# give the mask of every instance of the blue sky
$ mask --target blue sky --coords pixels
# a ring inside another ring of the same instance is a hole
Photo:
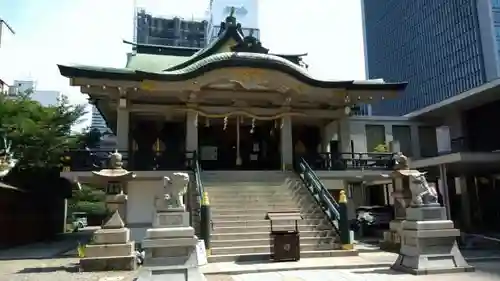
[[[133,19],[134,5],[138,4],[160,14],[178,15],[184,17],[201,16],[205,13],[209,0],[136,0],[93,0],[0,0],[0,17],[7,21],[16,31],[16,36],[7,36],[0,52],[0,75],[8,80],[30,78],[37,80],[39,89],[59,90],[68,95],[73,103],[85,103],[87,98],[69,85],[69,81],[59,75],[56,64],[72,64],[70,63],[123,67],[130,47],[121,43],[123,39],[131,40],[133,35]],[[311,74],[326,79],[365,79],[360,0],[259,0],[259,24],[263,45],[278,53],[308,52],[307,60]]]

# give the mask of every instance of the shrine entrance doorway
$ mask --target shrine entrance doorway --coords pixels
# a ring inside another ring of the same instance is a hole
[[[225,126],[223,120],[218,120],[214,121],[209,124],[199,124],[198,140],[200,155],[200,162],[203,169],[208,170],[279,170],[281,165],[280,144],[280,132],[279,127],[275,128],[275,121],[261,121],[257,122],[238,118],[238,121],[234,120],[228,120]]]

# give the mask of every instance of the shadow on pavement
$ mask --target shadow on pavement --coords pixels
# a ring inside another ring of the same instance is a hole
[[[54,272],[63,271],[73,273],[79,272],[79,268],[78,264],[68,264],[70,265],[63,266],[43,267],[39,267],[25,268],[17,272],[17,274],[27,274],[46,273],[50,273]]]
[[[362,270],[356,271],[351,271],[352,273],[357,274],[376,274],[395,275],[407,275],[407,273],[400,272],[392,270],[388,268],[377,268],[379,269],[366,270],[360,271]]]
[[[76,248],[79,242],[85,244],[90,240],[95,229],[86,229],[79,232],[60,234],[52,239],[31,244],[0,250],[0,260],[12,260],[35,259],[43,259],[60,258],[64,253]]]
[[[500,267],[498,261],[489,261],[485,262],[470,262],[469,264],[475,267],[476,271],[477,272],[481,272],[500,277]]]

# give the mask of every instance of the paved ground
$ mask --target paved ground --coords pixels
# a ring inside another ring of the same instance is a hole
[[[473,273],[467,273],[447,274],[420,276],[416,276],[394,272],[386,268],[351,270],[313,270],[291,271],[260,273],[255,273],[235,275],[207,275],[207,281],[316,281],[320,280],[329,281],[421,281],[439,281],[500,281],[500,269],[497,262],[484,262],[472,264],[477,267],[477,271]]]
[[[100,273],[78,272],[78,266],[77,268],[78,258],[56,258],[54,259],[38,259],[24,260],[0,261],[0,281],[85,281],[132,281],[135,277],[136,272],[104,272]]]
[[[0,260],[30,259],[46,259],[55,257],[71,249],[76,249],[78,242],[85,243],[90,240],[93,233],[97,228],[93,227],[88,227],[79,232],[62,234],[57,236],[51,241],[36,243],[12,248],[8,249],[0,250]]]
[[[473,273],[443,274],[439,275],[419,276],[398,273],[387,269],[387,267],[374,269],[369,269],[297,270],[259,273],[239,274],[212,274],[206,276],[207,281],[316,281],[318,280],[333,281],[418,281],[422,280],[429,281],[476,281],[500,281],[500,268],[497,262],[483,262],[479,263],[472,263],[478,270]],[[79,272],[77,265],[78,259],[74,258],[63,258],[59,259],[29,260],[0,261],[0,281],[65,281],[69,280],[82,281],[133,281],[136,276],[137,272],[103,272],[99,273]]]
[[[361,253],[359,257],[324,258],[318,259],[304,259],[295,263],[272,263],[268,262],[254,263],[224,263],[210,264],[201,268],[206,274],[207,281],[315,281],[319,280],[352,281],[373,281],[426,280],[453,281],[472,280],[491,281],[496,280],[500,281],[500,268],[497,261],[483,262],[482,258],[500,257],[499,252],[475,252],[465,251],[470,263],[477,267],[477,272],[448,275],[416,276],[401,274],[388,270],[389,265],[396,259],[396,255],[391,253]],[[104,272],[100,273],[78,272],[78,260],[73,253],[72,257],[64,256],[60,254],[76,247],[78,241],[85,241],[92,233],[92,229],[84,232],[62,236],[52,242],[40,243],[0,251],[0,281],[64,281],[68,280],[83,281],[133,281],[138,272]],[[372,269],[345,269],[355,267],[360,265],[369,266]],[[302,268],[310,270],[300,270],[296,268]],[[245,272],[261,272],[243,274]]]

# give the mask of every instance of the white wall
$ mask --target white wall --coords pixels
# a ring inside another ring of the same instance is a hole
[[[159,180],[150,181],[142,180],[133,180],[128,184],[127,217],[127,224],[152,224],[154,212],[154,201],[155,195],[162,192],[163,186],[163,181]],[[131,233],[131,240],[139,242],[143,240],[147,229],[152,226],[146,226],[144,227],[130,227]]]
[[[351,117],[341,120],[334,121],[328,124],[323,128],[322,145],[324,151],[330,151],[329,144],[329,140],[340,140],[341,144],[341,150],[344,152],[350,152],[350,141],[353,141],[355,152],[368,152],[365,125],[383,125],[385,128],[385,137],[386,143],[393,141],[392,126],[395,125],[403,125],[410,126],[412,138],[412,151],[414,157],[419,158],[420,156],[420,152],[418,138],[418,125],[424,125],[420,122],[410,121],[406,118],[402,117],[365,116],[364,116],[351,116]]]

